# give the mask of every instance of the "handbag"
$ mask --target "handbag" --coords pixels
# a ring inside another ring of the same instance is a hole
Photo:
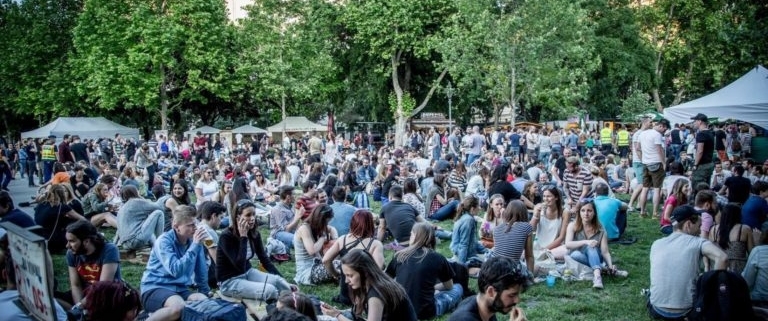
[[[653,163],[655,164],[646,165],[646,166],[650,172],[654,172],[658,171],[661,167],[661,163]]]

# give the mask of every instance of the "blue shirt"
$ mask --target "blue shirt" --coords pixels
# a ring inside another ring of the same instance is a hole
[[[4,215],[5,216],[0,217],[0,222],[9,222],[14,224],[22,228],[28,228],[36,225],[33,218],[28,214],[16,208],[14,208]]]
[[[750,195],[742,207],[742,221],[741,223],[749,226],[752,228],[761,228],[761,226],[766,220],[766,216],[768,213],[768,202],[764,199],[754,194],[750,194]]]
[[[342,202],[337,201],[330,205],[329,205],[332,209],[333,213],[333,217],[329,223],[330,226],[334,227],[337,231],[339,236],[344,235],[349,233],[350,225],[351,220],[354,213],[357,209],[353,206]]]
[[[204,253],[204,247],[190,239],[184,244],[179,243],[175,230],[171,230],[162,234],[155,242],[141,280],[141,292],[145,293],[153,289],[162,288],[178,293],[188,290],[193,283],[197,284],[200,293],[207,294],[210,290],[208,283],[208,269],[206,263],[206,257]]]
[[[455,256],[458,262],[465,265],[468,259],[477,255],[478,230],[477,223],[472,215],[466,212],[454,223],[453,235],[450,246],[451,251]]]
[[[616,223],[616,217],[623,203],[620,200],[606,196],[597,196],[594,200],[598,219],[605,230],[609,239],[615,239],[619,237],[619,229]]]
[[[510,146],[513,147],[520,147],[520,135],[516,133],[514,133],[510,135]]]

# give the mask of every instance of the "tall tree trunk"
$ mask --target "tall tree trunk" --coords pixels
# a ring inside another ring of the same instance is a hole
[[[161,130],[168,130],[168,112],[169,106],[168,95],[167,91],[168,91],[167,75],[166,73],[165,66],[161,64],[160,69],[161,74],[160,97],[160,102],[161,108],[160,112],[161,122]]]
[[[517,112],[516,95],[516,68],[511,66],[510,89],[510,96],[509,105],[511,112],[511,127],[514,128],[516,121]]]
[[[666,23],[664,29],[665,34],[659,46],[656,59],[654,71],[655,79],[655,88],[652,90],[653,94],[654,104],[656,105],[657,111],[661,112],[663,109],[663,105],[660,98],[659,87],[661,84],[663,72],[664,67],[662,62],[665,49],[668,40],[671,33],[670,29],[674,14],[675,4],[671,3]]]
[[[395,125],[395,140],[394,147],[401,147],[403,143],[403,138],[405,134],[405,126],[406,116],[403,109],[403,91],[400,85],[398,71],[399,60],[401,52],[399,51],[392,54],[391,61],[391,76],[396,98]]]
[[[683,81],[675,96],[671,105],[669,106],[674,106],[680,104],[681,101],[683,96],[686,91],[687,86],[685,81]],[[694,66],[693,59],[689,59],[689,64],[688,69],[685,76],[685,80],[690,79],[692,72]],[[660,113],[663,110],[659,110]]]

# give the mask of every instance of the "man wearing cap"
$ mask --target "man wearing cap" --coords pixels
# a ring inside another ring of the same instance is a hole
[[[41,148],[41,158],[43,162],[43,182],[50,182],[53,172],[53,166],[57,159],[57,153],[58,151],[55,142],[56,136],[50,135],[46,141]]]
[[[638,150],[643,169],[642,189],[639,200],[640,215],[644,217],[648,190],[653,187],[653,207],[652,212],[654,217],[658,217],[658,211],[660,200],[660,192],[666,172],[666,165],[665,146],[663,134],[670,126],[669,121],[665,119],[661,119],[651,130],[644,131],[639,137],[639,141],[640,149]]]
[[[675,209],[671,215],[673,231],[669,236],[656,240],[652,245],[650,253],[650,295],[647,307],[650,315],[655,319],[682,319],[691,311],[696,282],[699,275],[699,266],[703,256],[713,262],[713,268],[717,270],[725,269],[728,255],[716,245],[706,239],[699,237],[700,213],[691,206],[683,205]]]
[[[691,186],[697,186],[698,183],[709,183],[711,177],[714,169],[713,155],[714,149],[714,135],[708,127],[708,117],[705,115],[700,113],[693,117],[694,122],[694,126],[698,131],[695,137],[696,144],[694,160],[692,170]]]

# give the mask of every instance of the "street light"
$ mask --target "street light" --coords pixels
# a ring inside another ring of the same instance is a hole
[[[448,99],[449,107],[449,134],[452,133],[452,122],[453,124],[452,117],[452,99],[454,91],[454,87],[453,89],[452,84],[449,80],[446,89],[446,95]]]

